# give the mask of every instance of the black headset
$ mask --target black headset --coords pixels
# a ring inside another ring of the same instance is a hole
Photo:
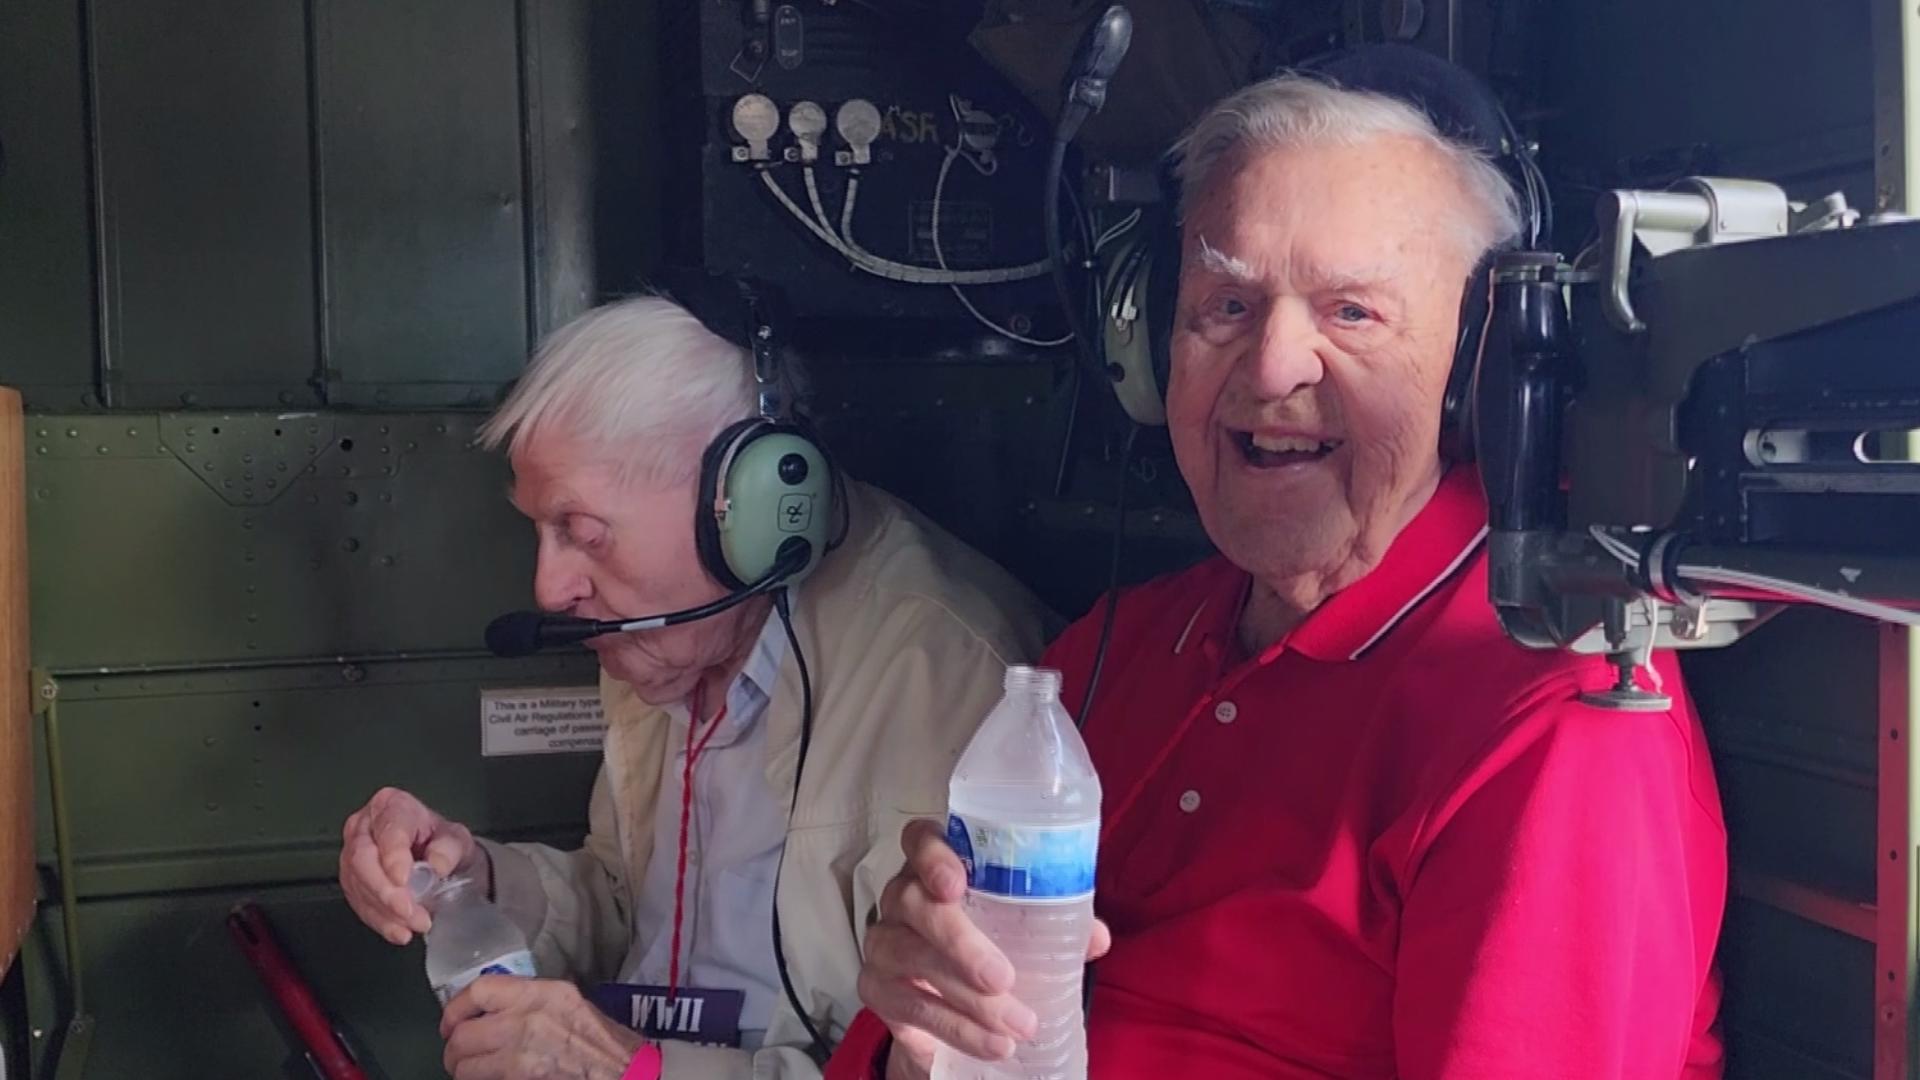
[[[1379,93],[1421,108],[1445,137],[1478,149],[1508,174],[1520,196],[1523,222],[1522,244],[1534,248],[1552,233],[1551,201],[1530,148],[1521,138],[1490,87],[1468,71],[1433,54],[1402,44],[1375,44],[1351,49],[1306,64],[1300,69],[1345,89]],[[1170,168],[1163,168],[1161,178],[1166,200],[1150,208],[1130,240],[1116,245],[1099,272],[1103,309],[1100,313],[1107,358],[1123,356],[1132,361],[1108,364],[1120,402],[1136,423],[1165,424],[1164,397],[1171,369],[1170,340],[1175,318],[1181,256],[1178,184]],[[1471,460],[1471,391],[1486,317],[1489,289],[1488,274],[1493,258],[1512,244],[1486,254],[1467,282],[1461,309],[1459,336],[1443,402],[1440,451],[1449,460]]]
[[[783,560],[798,561],[800,544],[805,544],[805,561],[781,578],[784,584],[794,584],[811,572],[837,539],[840,481],[830,456],[795,409],[796,390],[781,362],[789,320],[776,291],[752,279],[688,270],[668,273],[666,291],[709,330],[750,353],[758,392],[757,414],[725,427],[704,450],[693,517],[697,549],[705,570],[727,589],[744,590],[765,579]]]

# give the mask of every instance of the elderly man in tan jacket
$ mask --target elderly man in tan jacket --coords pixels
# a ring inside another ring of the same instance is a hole
[[[478,879],[529,938],[540,978],[481,977],[449,1002],[441,1024],[447,1070],[457,1078],[815,1078],[819,1059],[856,1014],[861,944],[880,890],[904,859],[897,839],[906,820],[943,812],[948,774],[974,728],[999,697],[1005,668],[1036,656],[1048,628],[1044,608],[999,568],[884,492],[847,481],[845,539],[790,593],[791,637],[765,596],[688,625],[595,638],[608,731],[583,849],[482,841],[401,790],[383,789],[346,822],[340,881],[356,914],[397,945],[431,925],[405,884],[415,859]],[[483,436],[508,447],[515,475],[513,500],[540,532],[535,594],[543,609],[602,620],[695,607],[727,592],[702,566],[690,522],[705,446],[755,408],[751,357],[667,299],[646,296],[592,311],[553,335]],[[609,1018],[580,988],[650,1013],[657,1042]],[[815,721],[796,797],[805,660]]]

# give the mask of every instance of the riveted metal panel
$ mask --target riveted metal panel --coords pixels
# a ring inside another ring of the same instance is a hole
[[[294,478],[306,472],[321,453],[334,445],[334,424],[331,415],[231,414],[210,417],[204,414],[169,414],[159,417],[160,453],[176,458],[230,506],[261,506],[277,501]],[[74,446],[49,439],[50,446],[72,453]]]
[[[98,1033],[87,1056],[82,1080],[256,1080],[313,1075],[311,1068],[295,1057],[274,1008],[223,922],[236,903],[253,902],[264,912],[283,948],[376,1080],[400,1080],[444,1076],[436,1028],[439,1012],[425,981],[422,945],[394,948],[361,926],[332,885],[311,883],[292,886],[237,889],[86,901],[80,907],[89,1008]],[[32,1027],[57,1035],[60,956],[46,943],[59,941],[58,909],[48,909],[27,955]]]
[[[600,755],[591,752],[501,757],[480,756],[480,690],[493,687],[594,686],[598,669],[590,655],[576,654],[511,661],[492,659],[346,663],[259,669],[61,679],[62,727],[77,891],[85,897],[303,880],[333,875],[344,818],[382,786],[405,787],[444,814],[488,836],[570,836],[578,833]],[[43,813],[39,844],[44,861],[52,860],[52,836]]]
[[[484,624],[499,611],[528,604],[534,534],[503,498],[508,471],[500,457],[471,448],[477,418],[470,414],[259,414],[131,415],[39,416],[28,423],[29,542],[35,563],[31,596],[36,664],[56,668],[179,665],[479,647]]]
[[[152,408],[315,402],[315,325],[305,12],[300,0],[92,0],[91,10],[103,226],[103,265],[108,389],[117,404]]]
[[[14,3],[0,5],[0,253],[0,379],[23,390],[29,407],[73,409],[87,404],[94,378],[93,282],[89,257],[89,213],[79,5],[71,3]]]
[[[481,403],[522,370],[528,346],[519,92],[518,16],[513,0],[426,0],[397,5],[386,0],[316,0],[314,29],[327,298],[327,359],[331,399],[341,403],[411,405]]]

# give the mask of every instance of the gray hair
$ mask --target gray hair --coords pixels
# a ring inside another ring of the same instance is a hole
[[[1182,192],[1179,210],[1182,220],[1196,197],[1204,193],[1220,162],[1242,146],[1271,149],[1305,145],[1356,145],[1381,137],[1409,137],[1430,145],[1454,169],[1469,207],[1458,223],[1467,252],[1473,262],[1521,235],[1520,197],[1507,177],[1480,149],[1444,136],[1424,111],[1400,99],[1375,92],[1349,90],[1309,76],[1283,74],[1248,86],[1213,105],[1179,140],[1171,151]]]
[[[513,448],[535,431],[553,427],[615,457],[623,479],[645,479],[664,484],[683,483],[697,475],[703,446],[728,425],[756,413],[756,385],[748,352],[712,332],[686,309],[664,297],[649,294],[594,308],[550,334],[503,405],[479,430],[479,444],[488,449]]]

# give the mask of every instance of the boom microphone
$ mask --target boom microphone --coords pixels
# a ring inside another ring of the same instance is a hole
[[[532,611],[519,611],[500,616],[489,624],[485,633],[486,647],[498,657],[518,657],[532,654],[543,649],[580,642],[592,637],[620,631],[622,624]]]
[[[1108,84],[1130,47],[1133,19],[1123,4],[1112,4],[1086,31],[1079,44],[1068,74],[1067,100],[1056,129],[1056,140],[1071,142],[1086,119],[1101,109],[1105,102]]]
[[[545,649],[574,644],[607,634],[657,629],[707,618],[773,590],[810,561],[811,545],[803,539],[791,538],[783,546],[772,570],[743,590],[736,591],[704,605],[669,613],[625,620],[599,620],[534,611],[511,612],[494,619],[485,630],[485,646],[498,657],[509,658],[526,656]]]
[[[1131,45],[1132,18],[1124,4],[1111,4],[1084,33],[1067,74],[1067,86],[1050,151],[1043,190],[1043,229],[1052,280],[1073,342],[1074,353],[1094,386],[1107,385],[1113,380],[1102,358],[1102,347],[1089,332],[1085,308],[1069,279],[1067,259],[1060,233],[1060,193],[1067,149],[1086,120],[1104,105],[1108,83]],[[1093,252],[1082,253],[1091,259]]]

